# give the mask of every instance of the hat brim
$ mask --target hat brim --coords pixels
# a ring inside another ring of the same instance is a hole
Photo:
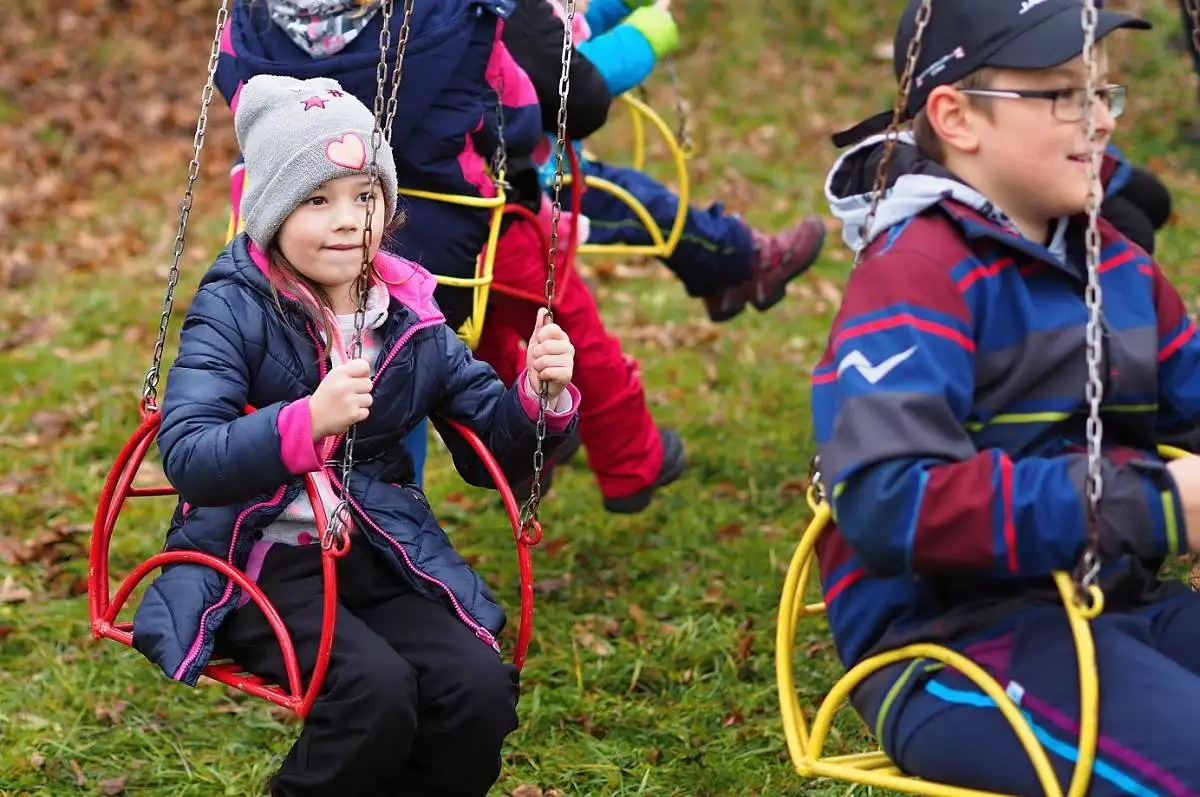
[[[1050,16],[1004,45],[985,59],[985,67],[1020,69],[1047,69],[1057,66],[1081,55],[1084,48],[1084,33],[1080,16],[1077,9],[1069,8]],[[1144,19],[1116,12],[1100,11],[1098,17],[1094,40],[1099,41],[1115,30],[1122,28],[1146,30],[1152,28],[1152,24]]]

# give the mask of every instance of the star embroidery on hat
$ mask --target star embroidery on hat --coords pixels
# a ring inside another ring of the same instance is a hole
[[[322,109],[325,109],[326,105],[326,99],[314,95],[302,101],[304,105],[304,110],[307,111],[315,107]]]

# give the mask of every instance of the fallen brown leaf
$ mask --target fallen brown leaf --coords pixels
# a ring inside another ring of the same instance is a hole
[[[511,792],[511,797],[544,797],[544,792],[540,787],[530,784],[525,784],[517,787]]]
[[[119,777],[103,780],[98,783],[102,794],[107,795],[119,795],[125,792],[128,776],[123,776]]]
[[[737,538],[741,536],[744,529],[741,523],[728,523],[718,528],[714,533],[715,540],[719,542],[726,542]]]
[[[645,628],[647,620],[644,610],[637,603],[631,603],[628,607],[628,613],[634,624],[636,629],[640,632]]]
[[[74,760],[69,760],[69,766],[75,779],[76,784],[81,787],[85,786],[87,783],[87,779],[80,765]]]
[[[33,595],[32,591],[24,587],[19,586],[12,575],[8,575],[0,585],[0,603],[21,603],[26,602],[32,599]]]
[[[578,645],[598,656],[603,657],[611,656],[616,652],[611,644],[594,633],[581,623],[576,623],[573,629],[573,638]]]
[[[117,701],[109,707],[102,704],[97,704],[94,709],[96,718],[114,726],[121,724],[122,718],[122,713],[128,705],[123,701]]]

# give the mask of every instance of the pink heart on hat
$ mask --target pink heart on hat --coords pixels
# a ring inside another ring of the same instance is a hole
[[[325,154],[328,160],[335,165],[354,170],[361,170],[366,164],[366,153],[365,144],[360,136],[354,133],[347,133],[328,142],[325,150]]]

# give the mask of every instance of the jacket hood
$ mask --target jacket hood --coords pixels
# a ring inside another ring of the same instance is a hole
[[[843,239],[855,254],[887,230],[898,230],[906,222],[939,203],[951,201],[970,208],[1000,227],[1020,235],[1016,226],[1002,210],[980,193],[942,166],[919,154],[911,131],[898,134],[889,176],[870,230],[862,230],[870,207],[876,172],[884,151],[886,133],[870,137],[850,149],[839,158],[826,179],[825,194],[833,213],[843,223]],[[1049,249],[1061,259],[1065,256],[1066,217],[1057,224]]]

